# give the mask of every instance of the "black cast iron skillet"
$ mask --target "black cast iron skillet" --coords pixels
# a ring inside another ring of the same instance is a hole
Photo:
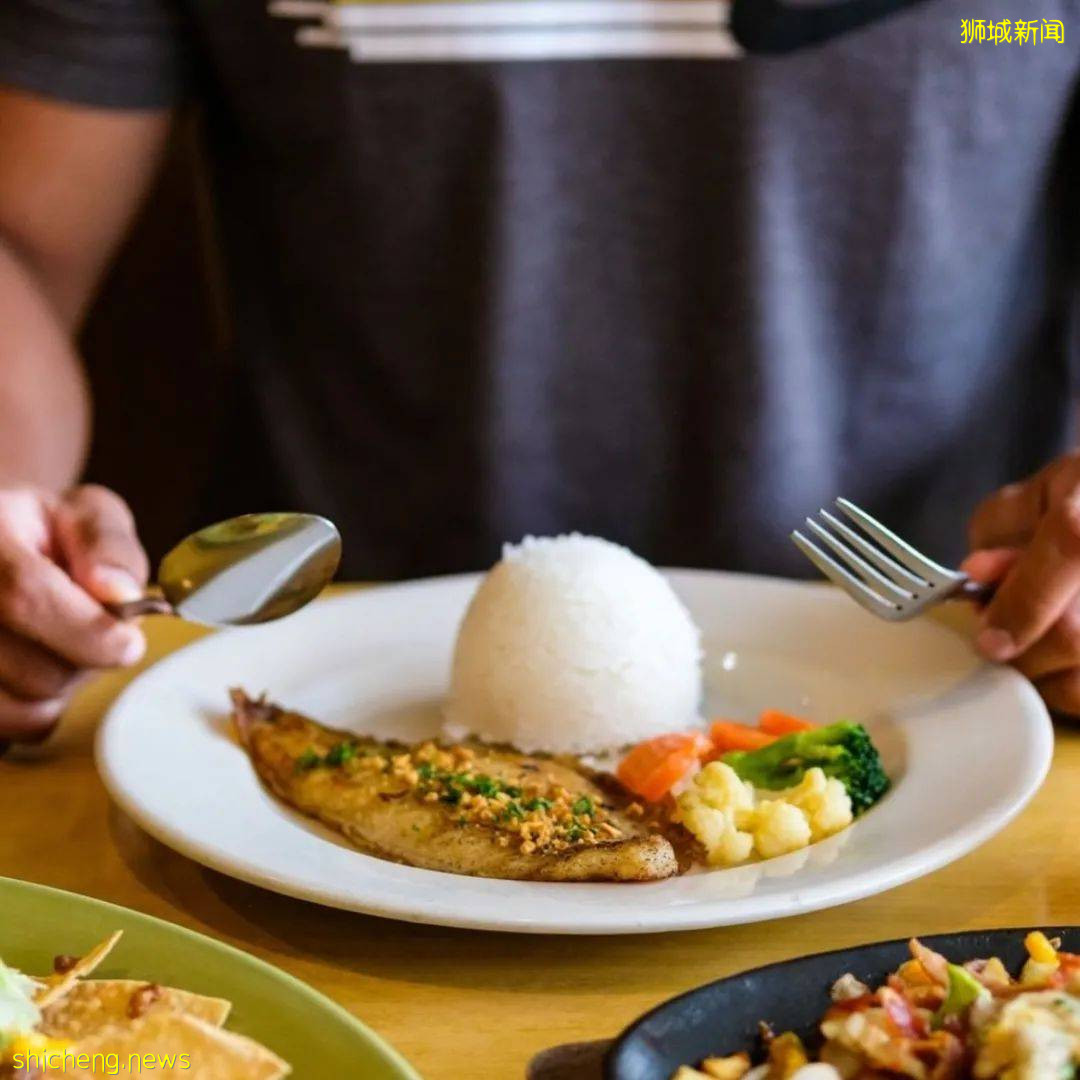
[[[834,981],[848,971],[870,985],[878,985],[910,955],[904,939],[794,959],[719,980],[667,1001],[640,1018],[619,1036],[605,1057],[604,1072],[605,1080],[668,1080],[681,1064],[695,1065],[704,1057],[756,1050],[759,1021],[766,1020],[779,1032],[793,1029],[811,1046],[815,1045],[818,1022],[830,1003],[829,990]],[[999,956],[1013,975],[1018,973],[1027,955],[1022,943],[1027,929],[1006,929],[937,935],[920,938],[927,945],[957,963],[980,957]],[[1042,928],[1048,937],[1061,936],[1065,951],[1080,952],[1080,927]]]

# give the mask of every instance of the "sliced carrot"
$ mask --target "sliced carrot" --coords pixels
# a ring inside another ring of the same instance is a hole
[[[616,771],[617,777],[626,788],[650,802],[654,802],[664,797],[678,781],[682,779],[698,761],[701,755],[711,748],[711,743],[701,732],[662,735],[638,744],[621,761]]]
[[[779,736],[811,730],[816,726],[812,723],[802,718],[776,710],[765,710],[759,715],[758,728],[766,733]]]
[[[699,759],[705,756],[713,750],[713,744],[709,735],[703,731],[696,731],[688,733],[694,741],[694,747],[696,755]]]
[[[778,737],[751,726],[730,721],[718,720],[711,725],[710,734],[715,751],[722,753],[739,750],[755,750],[772,743]]]

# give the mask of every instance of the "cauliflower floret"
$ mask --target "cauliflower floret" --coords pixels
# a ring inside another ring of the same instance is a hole
[[[754,789],[749,783],[741,780],[730,766],[719,761],[713,761],[704,766],[695,778],[695,785],[699,795],[706,804],[716,809],[729,813],[736,819],[744,812],[751,812],[754,808]]]
[[[709,853],[708,860],[710,864],[731,866],[740,864],[749,859],[753,851],[753,836],[730,826],[721,837],[719,843],[715,849]]]
[[[753,824],[753,837],[755,849],[762,858],[772,858],[795,851],[807,846],[811,841],[811,828],[806,816],[800,808],[782,799],[764,800],[756,809]]]
[[[730,766],[718,761],[705,765],[677,799],[680,821],[705,847],[710,865],[730,866],[746,861],[754,851],[764,859],[798,850],[846,828],[853,820],[850,798],[842,783],[826,776],[820,768],[809,769],[799,785],[784,791],[757,794],[751,784],[740,779]]]
[[[822,769],[818,767],[814,767],[807,770],[799,784],[787,789],[782,789],[768,796],[787,801],[802,808],[819,800],[825,791],[827,779]]]
[[[746,861],[753,852],[753,838],[749,833],[738,830],[733,819],[733,813],[710,806],[702,799],[697,787],[692,787],[678,797],[679,816],[682,823],[703,845],[707,853],[707,860],[710,865],[730,866]]]
[[[753,837],[747,832],[741,831],[740,826],[754,814],[754,790],[740,780],[730,767],[720,762],[714,762],[705,766],[696,776],[692,785],[678,796],[677,803],[681,822],[705,847],[709,864],[728,866],[746,861],[753,852]]]
[[[813,840],[818,841],[845,829],[853,822],[853,814],[851,800],[842,782],[834,778],[827,778],[822,770],[816,767],[807,770],[801,782],[793,788],[779,792],[776,797],[797,807],[804,812],[809,823]]]

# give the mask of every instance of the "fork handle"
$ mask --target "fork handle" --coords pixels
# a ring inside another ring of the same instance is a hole
[[[953,598],[966,600],[983,606],[991,601],[997,591],[998,583],[982,583],[967,579],[953,592]]]

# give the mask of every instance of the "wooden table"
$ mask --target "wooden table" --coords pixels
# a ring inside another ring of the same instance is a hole
[[[553,1044],[611,1036],[639,1013],[669,996],[736,970],[809,952],[918,933],[1031,924],[1080,923],[1080,730],[1059,730],[1054,766],[1046,785],[1019,819],[982,849],[926,879],[842,908],[762,925],[648,936],[556,937],[505,935],[418,926],[338,912],[282,897],[207,870],[151,840],[111,805],[91,763],[91,737],[98,718],[132,673],[109,673],[83,690],[47,752],[0,761],[0,874],[41,882],[120,903],[220,938],[278,965],[341,1003],[398,1047],[428,1080],[521,1079],[531,1055]],[[149,622],[150,662],[203,633],[174,619]]]

